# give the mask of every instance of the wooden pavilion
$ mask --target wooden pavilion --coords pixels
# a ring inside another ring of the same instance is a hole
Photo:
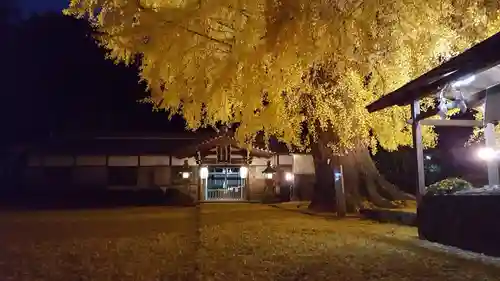
[[[376,112],[392,106],[402,106],[411,105],[412,119],[407,121],[412,125],[413,142],[418,170],[417,187],[417,199],[425,192],[424,164],[421,126],[449,126],[484,127],[484,133],[486,141],[486,146],[492,150],[496,148],[494,132],[494,126],[500,119],[500,61],[500,32],[472,47],[461,54],[451,59],[398,89],[373,102],[366,107],[369,112]],[[483,107],[484,112],[484,121],[467,120],[427,119],[440,113],[442,117],[447,109],[459,108],[463,111],[469,108]],[[488,180],[490,186],[499,184],[498,162],[493,159],[488,162]],[[435,95],[439,105],[434,109],[424,112],[420,112],[420,99]]]

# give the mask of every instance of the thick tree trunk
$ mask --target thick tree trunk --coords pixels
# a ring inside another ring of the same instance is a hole
[[[315,157],[314,161],[316,177],[316,182],[314,188],[314,192],[312,200],[309,208],[322,212],[328,212],[335,211],[336,207],[336,201],[334,185],[334,175],[331,169],[331,167],[327,160],[323,159],[319,159]]]
[[[375,180],[379,187],[381,187],[385,192],[389,194],[390,198],[394,200],[416,200],[415,196],[409,194],[402,191],[396,186],[388,181],[380,174],[378,169],[375,164],[368,151],[366,150],[363,156],[365,159],[364,163],[366,163],[367,169],[372,172],[372,174],[376,175]]]
[[[395,208],[399,206],[393,201],[400,200],[414,199],[414,197],[401,191],[394,185],[389,182],[380,174],[373,161],[367,148],[359,148],[350,152],[346,156],[336,157],[329,157],[325,152],[325,148],[319,144],[312,150],[316,172],[316,183],[312,200],[309,208],[318,211],[335,211],[335,196],[333,167],[342,165],[344,174],[344,186],[348,210],[350,212],[358,211],[364,201],[370,202],[376,206],[386,208]]]
[[[309,208],[321,212],[331,212],[336,210],[336,201],[334,185],[334,174],[331,167],[331,158],[329,158],[328,147],[322,142],[320,141],[314,145],[312,149],[312,153],[315,169],[316,180],[315,183],[313,196]]]

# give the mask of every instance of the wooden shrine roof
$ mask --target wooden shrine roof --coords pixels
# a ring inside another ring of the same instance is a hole
[[[239,148],[243,150],[247,150],[247,148],[240,145],[231,133],[223,133],[225,134],[217,135],[204,141],[200,143],[194,143],[176,152],[174,156],[181,158],[193,156],[199,151],[202,152],[207,151],[219,145],[230,145]],[[251,146],[249,152],[251,156],[264,157],[268,157],[272,156],[276,152],[255,146]]]
[[[366,107],[369,112],[375,112],[395,105],[402,106],[407,105],[418,99],[437,93],[447,85],[471,75],[477,75],[485,72],[482,81],[483,89],[476,89],[476,93],[471,91],[472,94],[483,92],[488,87],[494,86],[500,82],[498,77],[500,60],[500,32],[465,51],[461,55],[456,56],[444,63],[398,89],[384,96],[370,104]],[[485,81],[493,77],[497,81]],[[472,99],[478,100],[478,97]]]

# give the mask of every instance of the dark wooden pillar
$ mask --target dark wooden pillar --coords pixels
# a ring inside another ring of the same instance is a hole
[[[416,165],[417,171],[416,185],[416,190],[417,206],[420,202],[422,197],[425,192],[425,181],[424,158],[423,153],[422,134],[420,121],[418,120],[418,116],[420,113],[420,104],[418,100],[416,100],[411,104],[412,118],[413,121],[412,124],[413,148],[415,153]]]
[[[105,186],[104,188],[107,189],[109,187],[110,183],[110,177],[109,160],[109,156],[107,153],[105,156],[105,174],[106,172]]]
[[[245,180],[244,190],[244,194],[243,198],[247,200],[248,201],[250,201],[251,197],[251,187],[250,182],[251,170],[252,156],[248,150],[245,150],[244,163],[248,170],[247,176]]]
[[[498,85],[486,90],[486,98],[484,108],[484,126],[485,146],[496,152],[497,146],[495,132],[495,125],[500,118],[500,112],[498,109],[500,105],[500,89]],[[498,168],[498,160],[495,156],[493,160],[487,161],[488,181],[489,186],[499,185],[500,184]]]
[[[500,184],[499,182],[498,161],[495,157],[493,160],[487,161],[488,181],[488,185],[491,186],[495,186]],[[496,149],[496,143],[495,128],[493,123],[487,123],[484,129],[485,143],[486,147],[491,149],[493,151],[497,150]]]
[[[204,200],[204,196],[205,192],[204,187],[204,181],[207,179],[202,179],[201,176],[201,170],[203,162],[202,160],[202,156],[200,151],[197,151],[195,158],[196,160],[197,166],[196,166],[198,170],[196,174],[197,174],[197,196],[196,194],[197,203],[198,203],[203,200]]]

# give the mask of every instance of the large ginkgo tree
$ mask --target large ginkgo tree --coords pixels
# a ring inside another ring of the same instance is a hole
[[[333,210],[335,206],[332,166],[343,164],[348,206],[354,209],[366,198],[378,206],[394,206],[391,201],[410,198],[380,175],[369,154],[379,147],[392,151],[403,145],[411,145],[411,131],[406,122],[410,117],[409,108],[397,107],[369,115],[364,108],[368,103],[399,87],[445,60],[500,30],[499,3],[489,0],[338,0],[72,0],[66,13],[79,17],[85,17],[98,28],[98,41],[110,51],[110,57],[120,62],[133,63],[140,57],[142,78],[148,83],[151,94],[149,101],[170,114],[182,114],[192,129],[224,123],[239,123],[236,136],[243,143],[251,143],[259,132],[275,137],[297,149],[309,150],[313,155],[316,174],[315,195],[310,207]],[[434,146],[436,136],[430,127],[424,130],[425,146]]]

